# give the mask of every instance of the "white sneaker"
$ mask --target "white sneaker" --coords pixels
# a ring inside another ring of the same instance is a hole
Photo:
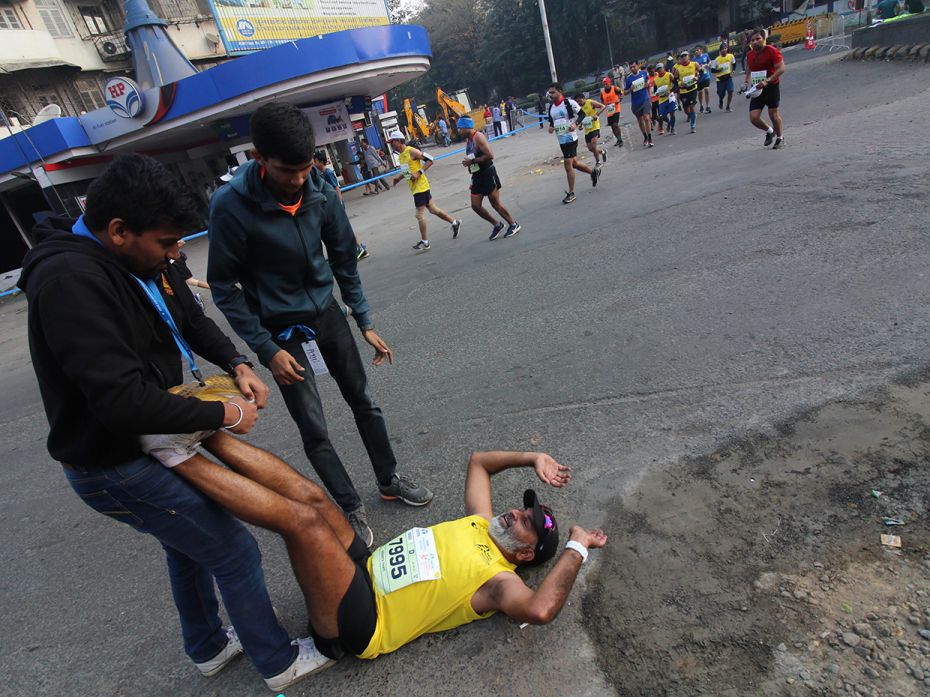
[[[290,643],[299,647],[298,655],[292,664],[279,675],[264,679],[268,688],[274,692],[279,692],[295,684],[307,676],[335,665],[336,661],[325,656],[318,651],[312,638],[297,638]]]
[[[223,650],[216,656],[210,660],[199,663],[195,662],[196,666],[205,677],[211,677],[217,674],[228,664],[237,657],[243,653],[243,648],[234,628],[230,627],[226,629],[228,641]]]

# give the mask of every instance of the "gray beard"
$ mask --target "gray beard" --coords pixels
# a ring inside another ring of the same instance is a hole
[[[499,519],[499,516],[495,516],[489,522],[488,533],[497,546],[509,553],[513,554],[526,548],[526,545],[515,538],[509,528],[504,528]]]

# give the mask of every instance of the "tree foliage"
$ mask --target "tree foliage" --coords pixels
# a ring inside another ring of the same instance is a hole
[[[550,80],[549,70],[537,0],[428,0],[415,15],[405,18],[408,23],[420,24],[428,30],[433,52],[432,69],[424,76],[400,88],[399,93],[432,104],[437,84],[448,92],[467,88],[474,102],[489,102],[511,94],[520,95],[544,90]],[[610,68],[611,54],[615,63],[689,45],[730,28],[733,16],[745,23],[747,7],[763,0],[546,0],[551,40],[559,78],[566,82]],[[401,0],[388,0],[390,8]]]

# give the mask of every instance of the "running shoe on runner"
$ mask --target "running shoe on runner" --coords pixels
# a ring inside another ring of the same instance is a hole
[[[572,203],[576,200],[576,196],[574,192],[566,192],[566,194],[562,201],[563,204],[568,204]]]
[[[773,141],[775,137],[774,132],[770,132],[766,134],[764,143],[764,147],[767,147],[772,144]]]
[[[691,126],[690,129],[690,133],[696,133],[696,128],[695,126]]]
[[[417,485],[408,479],[400,477],[395,474],[392,478],[390,485],[378,485],[379,491],[382,499],[389,500],[398,500],[408,505],[417,507],[426,505],[432,500],[434,495],[432,491],[421,485]]]
[[[515,222],[509,226],[506,233],[504,235],[504,239],[509,238],[515,235],[521,231],[521,226],[516,222]]]
[[[606,149],[601,151],[602,159],[602,163],[606,163],[608,158]]]
[[[780,149],[784,146],[784,139],[780,137],[778,139],[777,137],[772,148],[773,150]]]
[[[362,242],[357,249],[357,260],[361,260],[367,258],[369,255],[366,245]]]
[[[498,222],[493,228],[488,240],[492,241],[496,240],[501,234],[504,229],[504,222]]]
[[[430,248],[430,242],[422,240],[415,244],[412,248],[417,251],[428,251]]]
[[[462,221],[456,218],[451,225],[453,235],[453,239],[456,239],[459,233],[462,223]]]
[[[591,175],[592,187],[596,187],[601,173],[600,165],[598,163],[592,170]]]

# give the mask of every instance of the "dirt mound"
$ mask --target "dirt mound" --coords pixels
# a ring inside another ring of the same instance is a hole
[[[930,696],[930,428],[930,384],[924,375],[859,399],[834,402],[793,419],[774,437],[757,436],[728,444],[711,455],[678,463],[675,467],[649,474],[614,506],[606,526],[612,538],[597,572],[590,577],[585,606],[589,630],[600,652],[600,664],[620,695],[658,697],[811,695]],[[900,536],[901,548],[883,545],[884,534]]]

